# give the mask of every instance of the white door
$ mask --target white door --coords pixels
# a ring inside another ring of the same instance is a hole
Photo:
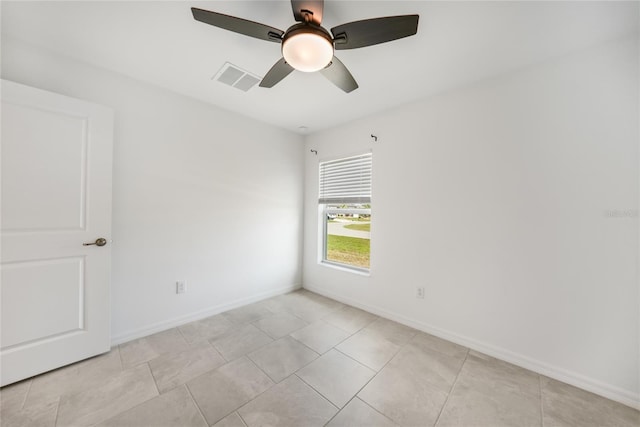
[[[112,163],[113,113],[109,108],[3,80],[1,84],[1,178],[0,385],[4,385],[108,351],[110,346],[111,177]],[[82,246],[100,238],[108,240],[105,246]]]

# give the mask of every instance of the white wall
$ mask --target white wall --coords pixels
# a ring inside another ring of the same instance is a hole
[[[303,142],[300,136],[110,72],[42,52],[3,37],[2,44],[2,78],[109,106],[115,110],[113,213],[112,335],[114,342],[119,342],[198,317],[301,286],[301,274],[303,167]],[[175,280],[187,280],[188,293],[175,295]]]
[[[639,405],[639,377],[638,194],[638,45],[635,39],[613,43],[376,115],[307,137],[306,160],[304,286],[487,353],[632,405]],[[373,149],[373,183],[371,271],[369,278],[318,264],[318,160]],[[415,298],[417,286],[425,287],[426,299]],[[371,133],[379,136],[378,142],[372,142]],[[308,152],[317,148],[318,157]]]

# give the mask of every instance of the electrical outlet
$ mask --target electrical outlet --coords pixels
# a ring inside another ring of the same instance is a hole
[[[424,287],[417,287],[416,290],[416,298],[420,299],[424,299],[425,293]]]
[[[181,294],[186,292],[186,282],[184,281],[177,281],[176,284],[176,294]]]

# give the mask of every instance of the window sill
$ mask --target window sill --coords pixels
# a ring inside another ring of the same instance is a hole
[[[323,266],[337,270],[355,274],[366,277],[370,277],[370,270],[362,269],[357,269],[359,268],[345,266],[341,264],[335,263],[328,261],[320,261],[319,264]]]

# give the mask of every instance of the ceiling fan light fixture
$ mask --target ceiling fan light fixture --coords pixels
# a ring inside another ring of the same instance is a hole
[[[350,22],[331,28],[331,33],[321,26],[325,0],[290,0],[294,18],[298,22],[285,31],[263,24],[232,16],[193,7],[191,9],[194,19],[209,25],[258,39],[281,44],[282,56],[270,69],[260,82],[259,87],[270,88],[279,83],[296,69],[305,72],[313,72],[318,71],[328,80],[348,94],[359,87],[357,83],[345,65],[333,54],[334,50],[343,50],[360,48],[388,42],[417,34],[419,15],[403,15],[374,18]]]
[[[333,42],[330,35],[324,31],[320,27],[316,27],[306,24],[299,24],[287,31],[283,39],[282,46],[282,53],[286,62],[295,69],[304,72],[314,72],[325,68],[332,60],[334,51]]]

